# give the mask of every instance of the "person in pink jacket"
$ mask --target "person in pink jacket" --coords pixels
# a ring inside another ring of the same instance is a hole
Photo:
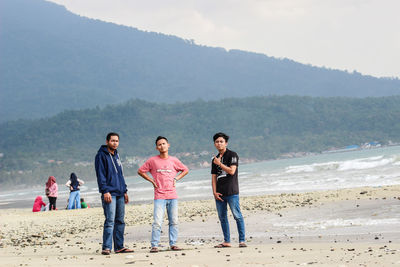
[[[42,206],[45,207],[46,207],[46,204],[43,202],[42,197],[43,196],[37,196],[34,202],[32,212],[40,212],[42,210]]]
[[[56,182],[56,178],[54,176],[50,176],[48,179],[48,181],[46,183],[45,192],[47,197],[48,197],[50,205],[49,208],[51,210],[56,210],[56,202],[58,195],[58,186]]]

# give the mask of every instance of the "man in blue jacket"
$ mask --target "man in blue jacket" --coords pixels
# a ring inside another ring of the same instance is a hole
[[[129,201],[127,192],[127,188],[123,174],[123,169],[117,149],[119,144],[119,135],[116,133],[109,133],[106,138],[106,145],[101,146],[95,158],[95,167],[99,191],[101,193],[102,205],[104,210],[105,218],[103,233],[102,255],[110,255],[112,247],[112,242],[114,239],[114,249],[115,253],[126,253],[133,252],[133,250],[124,247],[124,232],[125,224],[124,220],[125,210],[125,206]]]

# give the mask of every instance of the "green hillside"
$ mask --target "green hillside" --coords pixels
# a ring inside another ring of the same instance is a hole
[[[121,103],[133,98],[137,98],[153,102],[169,103],[193,101],[198,99],[215,100],[231,97],[239,97],[281,95],[302,95],[328,97],[335,96],[362,97],[400,95],[400,79],[380,79],[355,72],[348,72],[315,67],[298,63],[288,59],[280,59],[261,54],[197,45],[191,41],[158,33],[141,31],[137,29],[86,18],[73,14],[61,6],[42,0],[0,0],[0,122],[22,118],[41,118],[54,115],[64,110],[72,110]]]
[[[330,148],[375,141],[385,144],[391,141],[400,142],[400,97],[364,98],[321,98],[286,96],[275,96],[271,97],[253,97],[241,99],[225,99],[217,101],[198,101],[173,104],[161,104],[138,100],[132,100],[124,104],[77,111],[66,111],[50,118],[34,120],[21,120],[0,124],[0,184],[27,184],[34,183],[52,174],[66,177],[73,170],[88,178],[94,178],[93,159],[100,145],[104,143],[105,136],[110,130],[121,134],[120,151],[127,174],[135,174],[138,165],[147,157],[156,153],[154,143],[156,136],[163,135],[168,137],[172,146],[171,153],[180,157],[187,164],[193,167],[200,167],[202,163],[209,162],[214,149],[211,136],[216,132],[223,131],[231,135],[231,148],[239,153],[242,160],[249,159],[258,160],[279,158],[284,153],[301,151],[320,152]]]

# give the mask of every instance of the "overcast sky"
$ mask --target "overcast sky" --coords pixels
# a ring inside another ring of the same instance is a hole
[[[355,70],[362,73],[379,77],[400,77],[400,0],[196,0],[49,0],[64,5],[69,10],[80,15],[134,27],[143,30],[175,35],[185,39],[192,39],[198,44],[257,52],[280,58],[288,58],[303,63],[331,68],[351,71]]]

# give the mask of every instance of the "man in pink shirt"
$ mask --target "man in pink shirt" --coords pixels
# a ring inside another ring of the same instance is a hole
[[[148,159],[138,170],[138,174],[146,180],[152,183],[154,187],[154,221],[152,225],[151,248],[150,253],[158,252],[158,247],[160,239],[161,229],[165,210],[166,208],[169,222],[169,243],[171,250],[181,250],[176,244],[178,233],[178,205],[176,189],[175,185],[177,181],[183,178],[188,172],[188,168],[175,157],[168,155],[169,144],[167,138],[162,136],[158,136],[155,143],[159,154]],[[150,172],[152,178],[146,173]]]

